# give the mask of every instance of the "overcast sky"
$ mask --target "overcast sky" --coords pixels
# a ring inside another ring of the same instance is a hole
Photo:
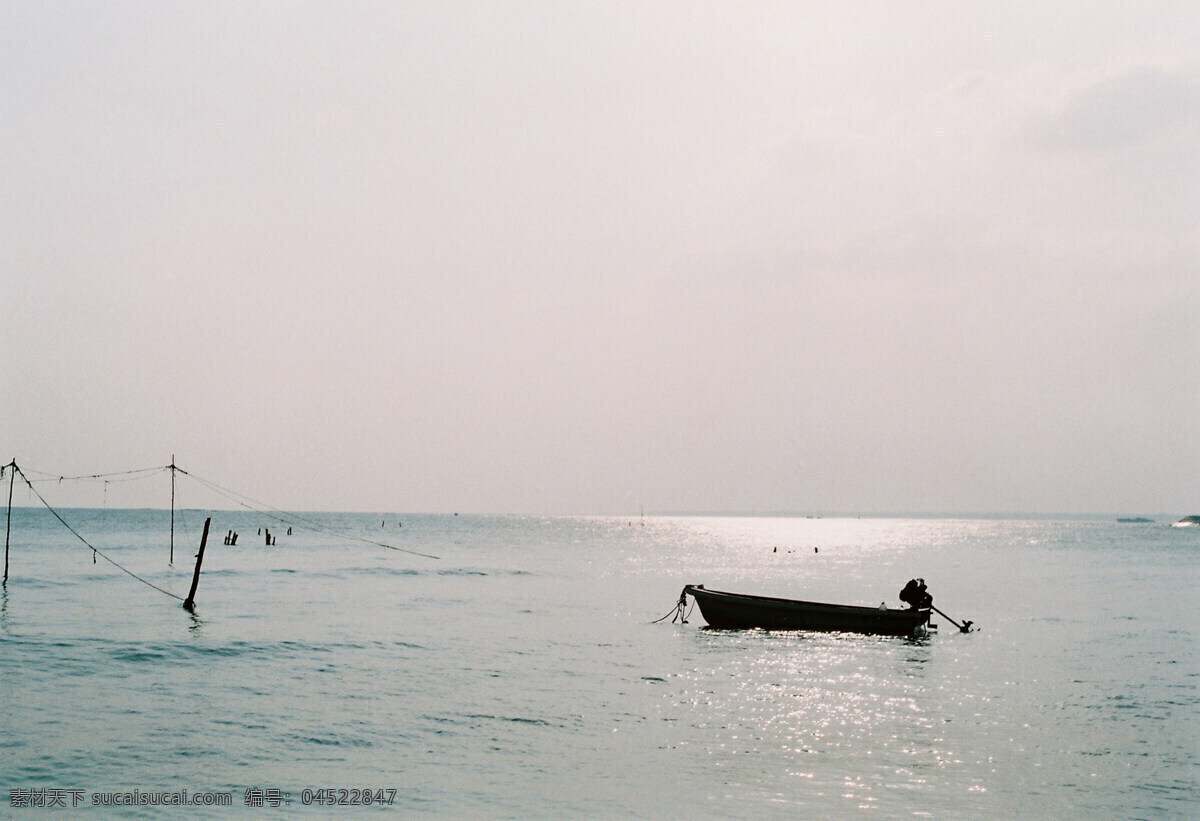
[[[177,464],[275,506],[299,509],[565,513],[661,511],[1200,512],[1200,3],[733,3],[61,2],[0,0],[0,458],[49,473],[92,473]],[[130,504],[167,505],[169,491],[135,482]],[[101,504],[64,486],[45,489],[52,502]]]

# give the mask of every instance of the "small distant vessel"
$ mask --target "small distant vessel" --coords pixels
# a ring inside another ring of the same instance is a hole
[[[881,604],[878,608],[824,603],[725,592],[705,589],[702,585],[686,585],[681,595],[681,603],[689,594],[693,597],[709,626],[718,629],[804,630],[830,632],[851,632],[877,635],[916,636],[928,634],[932,606],[909,609],[893,609]]]
[[[1174,527],[1200,527],[1200,515],[1191,515],[1183,518],[1173,524]]]
[[[1154,523],[1153,519],[1142,517],[1125,517],[1127,518],[1117,517],[1117,523]]]

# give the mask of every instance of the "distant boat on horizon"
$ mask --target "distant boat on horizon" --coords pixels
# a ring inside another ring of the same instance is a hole
[[[1118,517],[1116,522],[1123,523],[1153,523],[1155,520],[1144,517]]]

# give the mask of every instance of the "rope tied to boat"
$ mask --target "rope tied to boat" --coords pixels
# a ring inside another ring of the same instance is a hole
[[[687,624],[691,612],[687,608],[687,588],[685,587],[681,593],[679,598],[672,610],[660,618],[649,623],[656,624],[664,621],[667,617],[673,616],[671,624],[678,623]]]

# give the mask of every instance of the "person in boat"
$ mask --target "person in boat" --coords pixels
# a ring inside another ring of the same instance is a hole
[[[899,595],[900,600],[910,605],[910,609],[914,610],[928,608],[932,606],[933,597],[928,592],[923,579],[910,579]]]

